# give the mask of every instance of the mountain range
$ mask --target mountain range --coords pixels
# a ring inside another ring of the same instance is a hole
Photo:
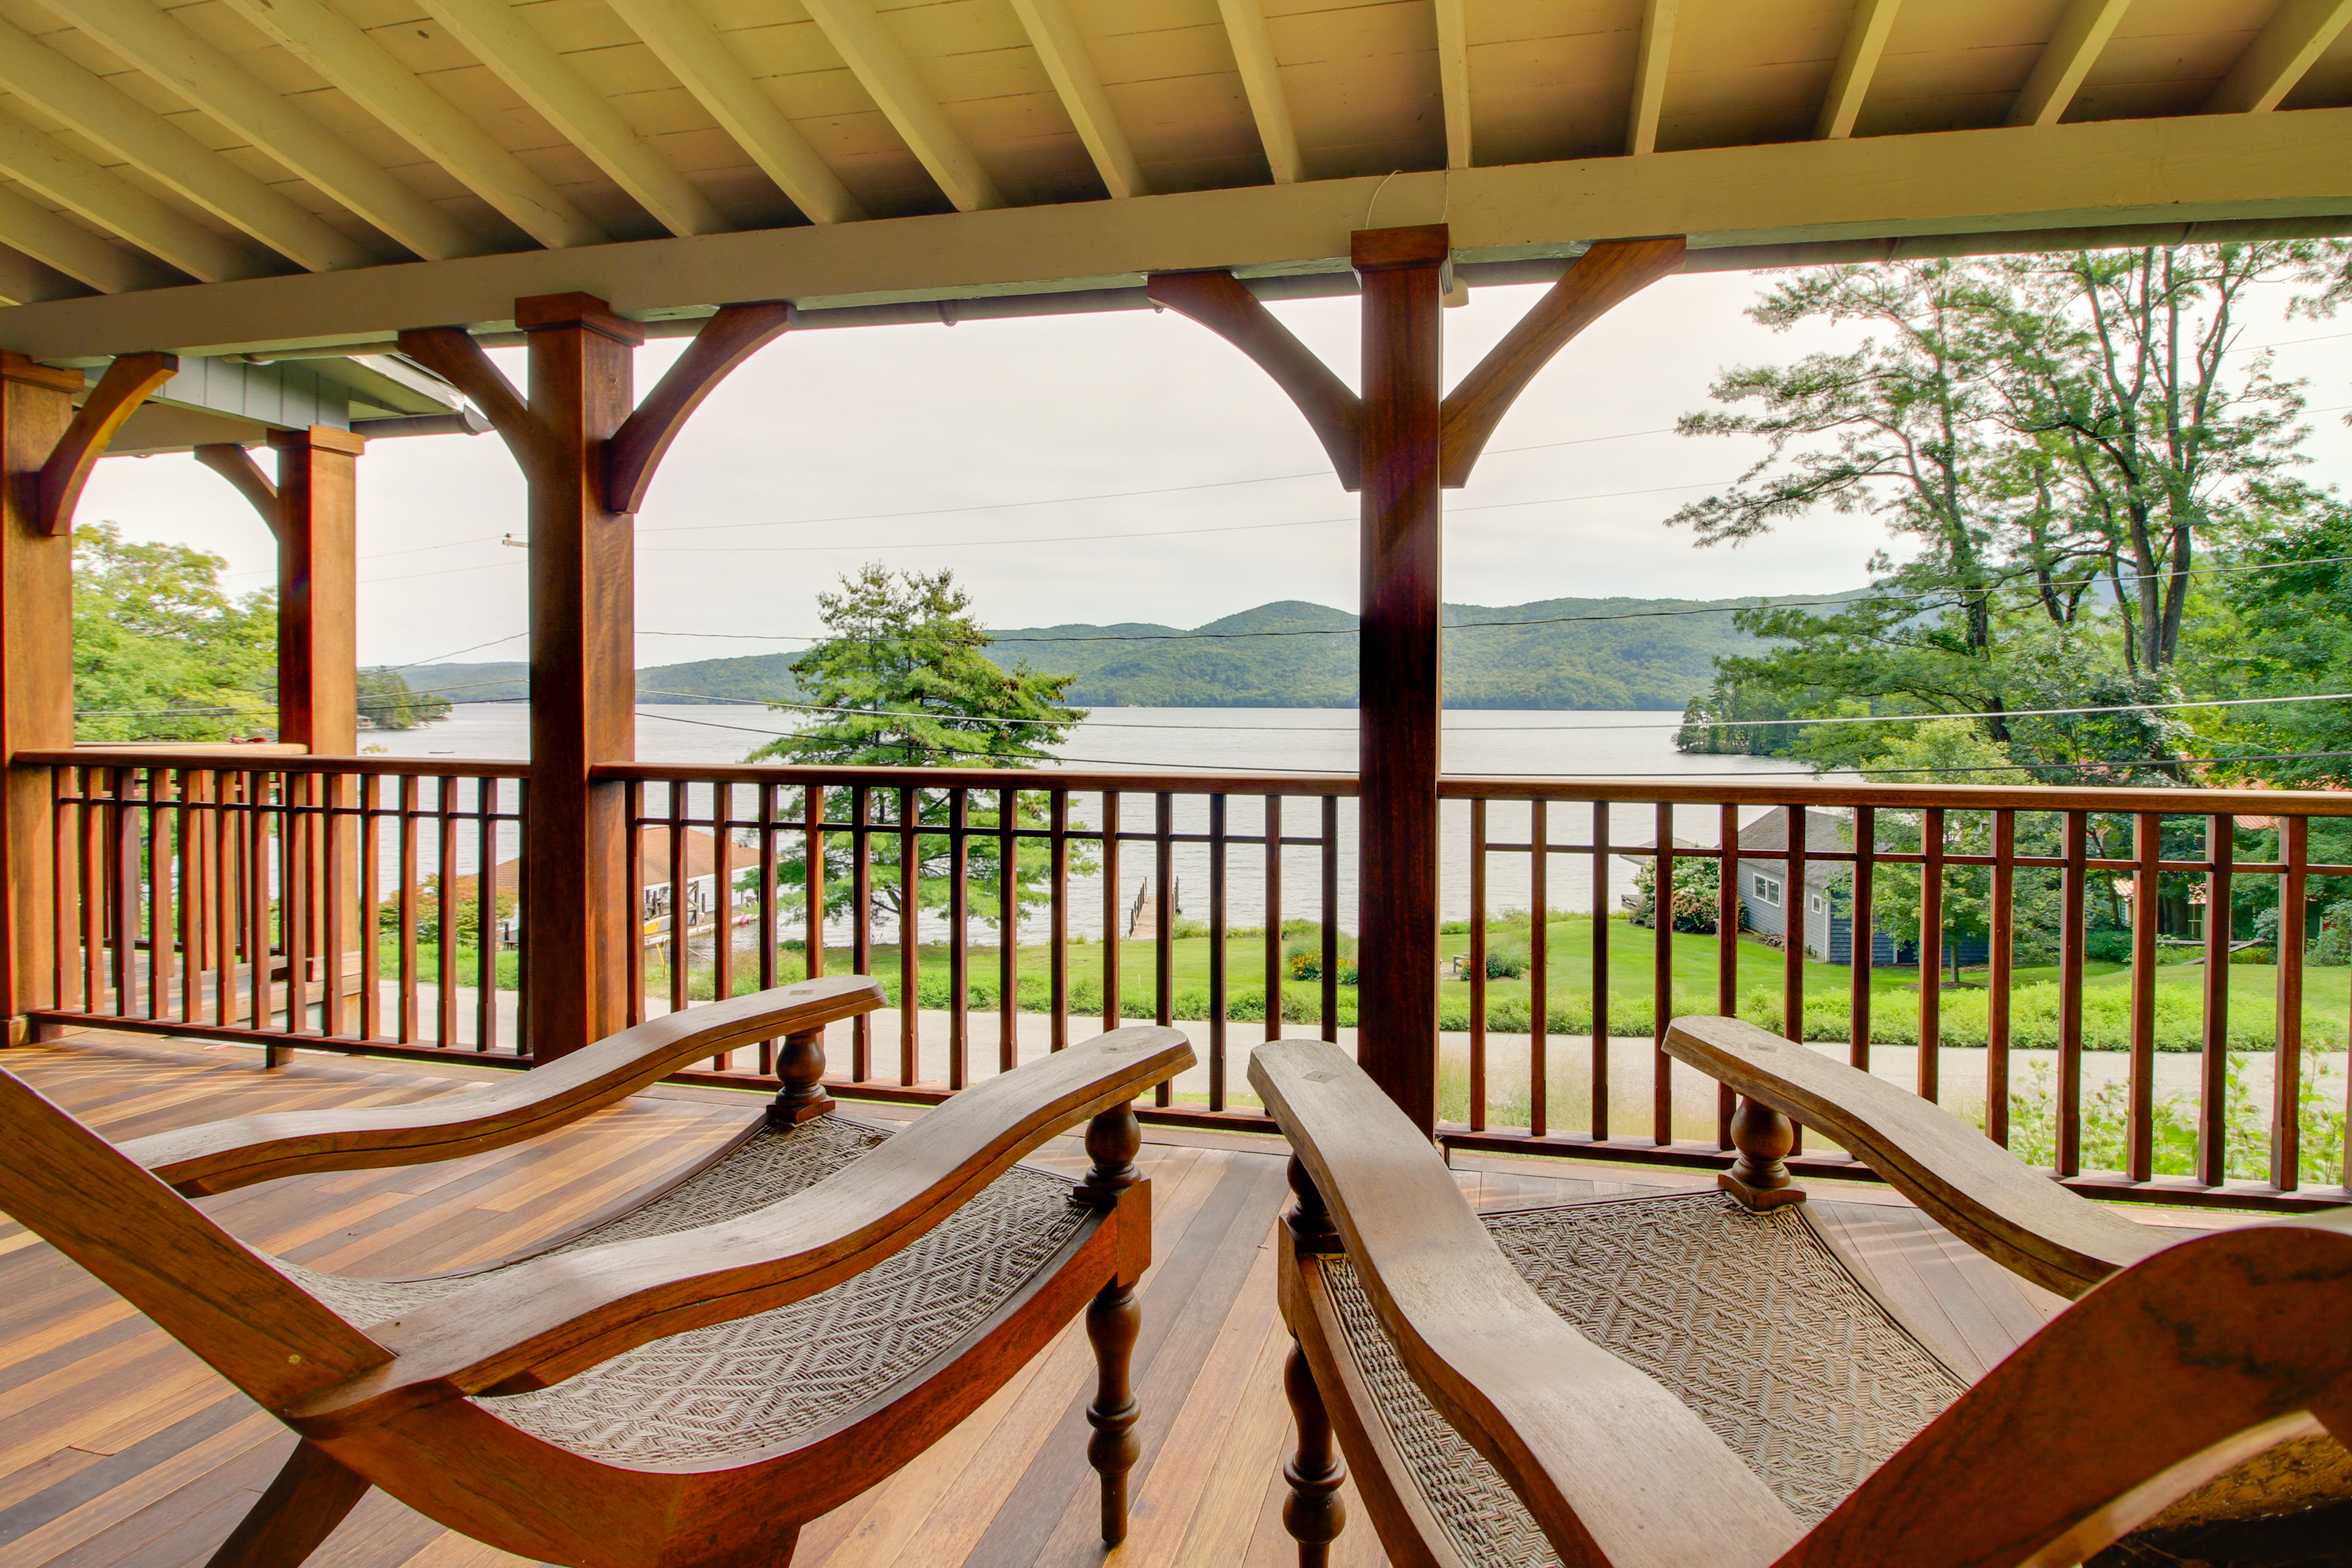
[[[1760,643],[1732,626],[1729,611],[1755,599],[1685,600],[1559,598],[1510,606],[1447,605],[1445,653],[1445,700],[1448,707],[1505,709],[1679,710],[1711,683],[1716,657],[1757,649]],[[1152,623],[1074,624],[997,630],[990,654],[997,662],[1076,675],[1066,699],[1076,706],[1353,707],[1357,700],[1358,616],[1304,601],[1279,601],[1189,629]],[[751,703],[795,696],[790,666],[794,651],[653,666],[637,670],[637,698],[644,703]],[[461,702],[525,696],[526,664],[509,662],[416,666],[404,672],[412,687]]]

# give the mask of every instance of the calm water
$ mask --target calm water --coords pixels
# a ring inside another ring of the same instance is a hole
[[[1686,755],[1671,744],[1677,715],[1660,711],[1456,710],[1446,714],[1445,769],[1460,774],[1546,774],[1689,779],[1790,773],[1794,764],[1773,759]],[[1354,710],[1321,709],[1097,709],[1058,752],[1073,765],[1353,773],[1357,745]],[[730,764],[793,721],[761,706],[647,706],[638,710],[637,756],[647,762]],[[397,755],[518,760],[528,756],[528,716],[521,703],[457,704],[449,720],[416,731],[372,734],[365,739]],[[1468,804],[1450,801],[1445,807],[1441,894],[1444,919],[1463,919],[1470,911]],[[1231,852],[1226,915],[1234,925],[1257,925],[1265,910],[1263,851],[1252,845]],[[1320,914],[1322,868],[1318,847],[1294,845],[1283,857],[1283,912],[1290,918]],[[1551,856],[1547,902],[1557,911],[1592,908],[1591,855]],[[1179,905],[1188,917],[1207,918],[1210,879],[1207,847],[1184,845],[1171,858]],[[1505,853],[1489,856],[1488,908],[1525,907],[1530,900],[1528,855]],[[1339,803],[1337,901],[1343,928],[1355,925],[1354,803]],[[1594,807],[1567,804],[1548,812],[1548,843],[1591,844]],[[1612,842],[1647,843],[1656,831],[1654,807],[1622,805],[1609,810]],[[1123,855],[1118,906],[1129,909],[1154,872],[1150,847],[1129,844]],[[1071,916],[1075,931],[1100,926],[1104,891],[1099,875],[1073,881]],[[1527,806],[1496,802],[1487,813],[1490,841],[1528,843],[1530,822]],[[1237,791],[1229,806],[1229,832],[1251,836],[1263,830],[1263,801]],[[1694,806],[1679,812],[1674,832],[1687,842],[1713,843],[1716,811]],[[1296,799],[1285,807],[1285,837],[1319,834],[1319,806]],[[1200,797],[1179,797],[1173,814],[1178,832],[1206,832],[1208,806]],[[1130,832],[1151,827],[1155,803],[1146,796],[1122,800],[1121,825]],[[1612,858],[1608,873],[1609,902],[1633,887],[1633,865]],[[1073,814],[1093,826],[1099,802],[1082,796]],[[696,792],[691,809],[708,810],[708,790]]]

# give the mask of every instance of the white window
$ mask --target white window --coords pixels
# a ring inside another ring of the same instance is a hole
[[[1755,877],[1754,881],[1756,895],[1762,903],[1776,907],[1780,906],[1782,900],[1782,885],[1780,879],[1759,874]]]
[[[1816,913],[1826,912],[1826,902],[1822,896],[1817,893],[1808,895],[1808,910]]]

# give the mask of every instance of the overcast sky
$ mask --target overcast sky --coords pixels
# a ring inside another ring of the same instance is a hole
[[[1190,626],[1279,598],[1356,608],[1355,510],[1301,418],[1262,374],[1211,332],[1170,312],[790,333],[740,370],[708,400],[670,451],[639,521],[638,664],[803,647],[761,638],[817,630],[814,593],[862,562],[954,570],[990,626],[1142,620]],[[1742,472],[1756,445],[1670,434],[1723,367],[1790,359],[1834,341],[1823,333],[1770,334],[1742,315],[1765,280],[1717,273],[1665,279],[1601,321],[1558,357],[1500,426],[1471,487],[1448,495],[1445,598],[1496,606],[1563,596],[1708,596],[1815,592],[1856,586],[1885,532],[1872,520],[1822,513],[1744,547],[1699,550],[1662,519]],[[368,664],[524,657],[524,552],[499,542],[524,531],[523,483],[497,437],[379,440],[361,465],[361,654]],[[266,585],[272,570],[267,532],[225,482],[180,456],[100,463],[80,515],[119,521],[132,536],[185,541],[226,556],[236,589]],[[2280,352],[2280,374],[2311,376],[2317,408],[2352,400],[2344,367],[2352,322],[2283,322],[2273,308],[2248,341],[2307,340]],[[1537,288],[1484,289],[1445,317],[1449,379],[1461,375],[1538,297]],[[1358,348],[1353,299],[1275,306],[1292,329],[1352,382]],[[2316,479],[2352,474],[2352,437],[2333,411],[2315,418]],[[641,394],[684,345],[667,341],[640,351]],[[520,383],[520,350],[493,355]]]

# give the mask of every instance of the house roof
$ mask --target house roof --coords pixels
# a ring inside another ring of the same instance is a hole
[[[2216,221],[2335,233],[2352,211],[2352,44],[2343,6],[2263,0],[2221,5],[2085,7],[2028,0],[1902,6],[1830,0],[1570,0],[1536,6],[1480,0],[638,0],[576,6],[546,0],[0,0],[0,345],[60,363],[152,348],[189,354],[383,353],[398,329],[454,323],[502,332],[517,296],[588,289],[656,330],[680,331],[726,300],[791,299],[812,325],[1140,306],[1145,272],[1235,267],[1265,291],[1347,292],[1349,229],[1446,221],[1467,280],[1552,273],[1592,238],[1689,234],[1699,268],[2191,237]]]
[[[1750,851],[1784,851],[1789,842],[1789,807],[1776,807],[1752,823],[1742,825],[1739,830],[1740,862],[1743,868],[1752,867],[1769,871],[1785,867],[1785,860],[1777,856],[1768,859],[1752,855]],[[1851,852],[1853,846],[1847,833],[1850,818],[1843,812],[1808,810],[1805,814],[1805,844],[1809,852]],[[1806,885],[1816,889],[1851,874],[1845,862],[1807,860]]]

